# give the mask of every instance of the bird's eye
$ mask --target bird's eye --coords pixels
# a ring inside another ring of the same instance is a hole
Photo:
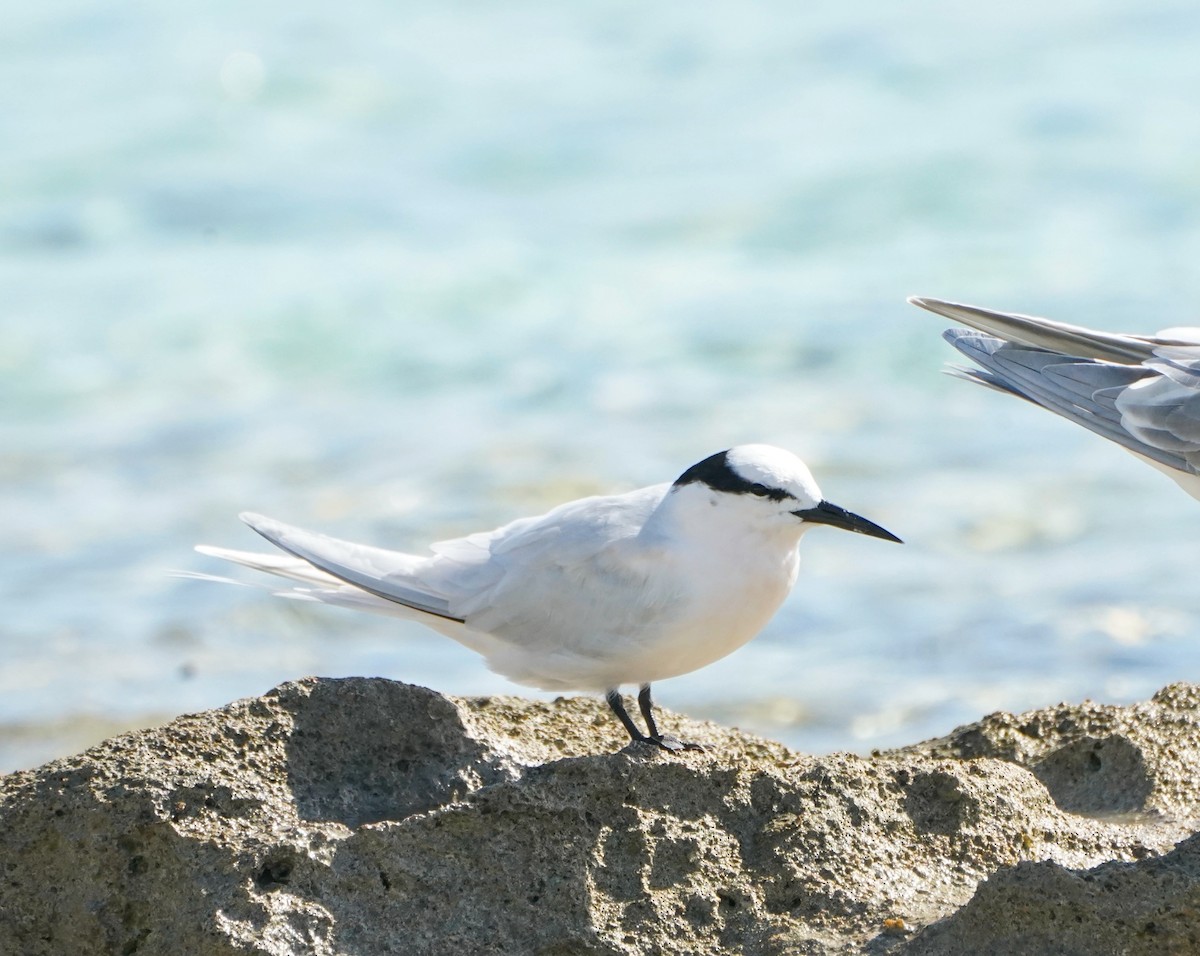
[[[771,495],[771,489],[760,483],[755,483],[750,486],[750,492],[756,496],[767,497]]]

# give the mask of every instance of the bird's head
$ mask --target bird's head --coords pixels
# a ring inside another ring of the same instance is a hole
[[[730,514],[740,521],[763,529],[797,536],[818,523],[897,542],[901,540],[880,526],[825,500],[806,465],[790,452],[770,445],[748,444],[737,446],[710,456],[687,469],[673,484],[671,494],[688,495]]]

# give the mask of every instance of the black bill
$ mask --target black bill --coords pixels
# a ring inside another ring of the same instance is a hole
[[[827,501],[821,501],[816,507],[792,512],[793,514],[807,522],[825,524],[838,528],[903,544],[900,538],[878,525]]]

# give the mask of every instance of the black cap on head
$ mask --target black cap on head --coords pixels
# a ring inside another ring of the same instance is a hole
[[[674,483],[674,488],[693,483],[701,483],[714,490],[734,494],[749,494],[774,500],[782,500],[796,497],[782,488],[772,488],[757,482],[752,482],[739,474],[730,464],[728,458],[728,449],[712,455],[687,469]]]

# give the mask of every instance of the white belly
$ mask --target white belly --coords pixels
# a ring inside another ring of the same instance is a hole
[[[649,683],[695,671],[733,652],[758,634],[778,610],[795,580],[798,560],[793,550],[789,560],[756,567],[744,566],[723,578],[690,574],[685,579],[711,582],[707,588],[678,591],[663,599],[665,605],[654,609],[652,601],[643,615],[630,614],[635,598],[604,620],[591,619],[591,631],[569,634],[567,622],[559,640],[526,643],[514,634],[500,653],[487,655],[490,668],[516,682],[550,690],[604,690],[623,685]]]

